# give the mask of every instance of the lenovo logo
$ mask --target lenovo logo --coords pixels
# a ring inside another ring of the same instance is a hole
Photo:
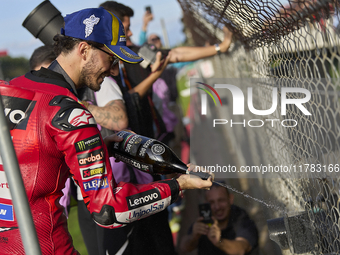
[[[161,196],[158,190],[159,189],[151,189],[153,190],[149,190],[136,195],[130,196],[126,198],[128,205],[129,210],[130,210],[147,205],[155,202],[161,199]]]

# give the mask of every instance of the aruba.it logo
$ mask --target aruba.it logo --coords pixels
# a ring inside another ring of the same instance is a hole
[[[203,87],[199,87],[199,85],[196,86],[197,88],[202,90],[206,92],[206,94],[201,93],[201,113],[202,115],[206,115],[207,113],[207,95],[208,94],[212,99],[213,99],[215,106],[217,106],[216,100],[215,99],[212,93],[208,90],[209,89],[213,92],[215,94],[219,101],[222,107],[222,105],[223,105],[220,97],[216,90],[211,86],[207,84],[200,82],[195,82],[206,87],[209,88],[208,89],[202,88]]]

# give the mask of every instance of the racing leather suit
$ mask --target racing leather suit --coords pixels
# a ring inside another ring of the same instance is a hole
[[[12,139],[17,156],[29,203],[41,248],[43,254],[78,254],[72,244],[72,240],[67,229],[67,221],[59,201],[66,180],[70,174],[80,187],[85,202],[95,222],[101,226],[108,228],[121,227],[128,223],[161,211],[177,199],[179,192],[179,186],[176,180],[166,180],[144,185],[136,185],[121,182],[117,185],[113,177],[107,150],[93,117],[72,92],[71,87],[61,75],[46,68],[39,71],[32,71],[11,81],[9,85],[0,84],[0,88],[5,110],[5,114],[9,121]],[[24,254],[24,248],[21,239],[12,203],[12,199],[3,167],[0,160],[0,241],[1,247],[0,254]]]

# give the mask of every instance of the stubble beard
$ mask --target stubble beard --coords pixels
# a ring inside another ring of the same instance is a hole
[[[96,65],[94,61],[93,56],[90,61],[85,65],[81,71],[80,78],[80,83],[82,87],[86,86],[87,87],[94,91],[99,91],[100,89],[100,84],[97,84],[97,76],[98,78],[101,74],[102,73],[98,70],[99,71],[95,72],[96,68]]]

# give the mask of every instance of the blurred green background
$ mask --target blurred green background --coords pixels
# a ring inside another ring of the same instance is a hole
[[[78,222],[77,211],[78,207],[76,206],[72,206],[69,213],[68,224],[68,228],[70,233],[72,237],[74,246],[78,252],[82,255],[88,255],[88,253],[82,237]]]

